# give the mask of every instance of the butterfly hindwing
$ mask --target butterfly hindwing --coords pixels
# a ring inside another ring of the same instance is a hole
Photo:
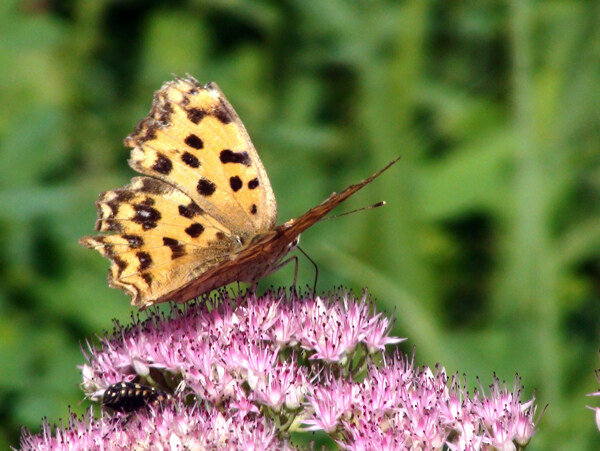
[[[208,269],[224,261],[241,246],[241,242],[224,226],[207,214],[184,193],[157,179],[146,177],[136,177],[124,188],[101,194],[96,204],[98,212],[96,231],[115,233],[81,238],[81,243],[98,251],[113,262],[109,271],[109,284],[126,292],[132,297],[132,304],[144,307],[197,277]]]

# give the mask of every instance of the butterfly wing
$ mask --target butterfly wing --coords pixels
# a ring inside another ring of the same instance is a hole
[[[182,191],[207,213],[237,235],[247,239],[274,228],[276,224],[277,209],[275,197],[261,161],[242,123],[234,110],[215,83],[201,84],[192,77],[166,82],[161,89],[155,93],[154,100],[149,116],[140,122],[134,132],[125,139],[125,144],[133,148],[129,162],[132,168],[143,174],[158,178]]]
[[[191,77],[165,83],[155,94],[150,113],[125,140],[125,144],[133,148],[129,162],[132,168],[151,177],[135,177],[130,184],[121,189],[103,193],[97,202],[98,218],[95,230],[114,234],[84,237],[80,243],[96,250],[113,262],[109,271],[109,285],[121,289],[130,295],[133,305],[144,307],[173,298],[176,291],[211,268],[218,266],[255,237],[275,227],[277,211],[275,198],[266,173],[241,121],[216,84],[202,85]]]
[[[186,194],[160,180],[148,177],[135,177],[130,184],[120,189],[101,194],[96,204],[98,215],[96,230],[102,232],[115,232],[111,234],[85,237],[79,241],[85,246],[97,250],[112,262],[108,277],[109,285],[129,293],[133,306],[146,307],[155,303],[159,299],[168,300],[171,293],[184,286],[207,270],[225,261],[242,246],[239,237],[196,205]]]

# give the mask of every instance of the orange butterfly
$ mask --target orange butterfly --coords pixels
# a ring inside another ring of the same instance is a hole
[[[95,230],[111,234],[82,237],[80,244],[95,249],[112,261],[108,276],[109,285],[121,289],[130,295],[132,304],[143,308],[169,300],[184,302],[232,282],[241,281],[255,285],[258,280],[277,270],[287,262],[284,257],[296,247],[300,233],[318,221],[340,203],[373,180],[398,160],[393,161],[370,177],[330,197],[298,218],[276,227],[277,204],[264,167],[240,119],[215,83],[202,85],[191,77],[165,83],[155,95],[150,113],[125,140],[126,145],[133,148],[129,162],[131,168],[148,176],[136,177],[125,187],[101,194],[96,204],[98,216]]]

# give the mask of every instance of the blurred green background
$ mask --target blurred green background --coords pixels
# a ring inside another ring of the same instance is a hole
[[[38,432],[43,415],[51,422],[85,410],[77,365],[84,363],[79,344],[112,327],[111,318],[128,321],[131,310],[125,295],[106,286],[107,260],[77,244],[78,238],[93,231],[96,198],[101,191],[122,186],[133,176],[122,140],[149,111],[153,91],[176,75],[192,74],[202,82],[217,81],[244,122],[270,176],[279,203],[280,223],[302,213],[332,193],[370,174],[400,154],[399,164],[336,211],[341,212],[386,199],[387,207],[321,223],[302,235],[302,246],[320,266],[319,290],[342,284],[358,290],[367,285],[382,309],[396,318],[395,334],[408,337],[403,350],[416,353],[419,364],[445,366],[487,386],[494,372],[511,384],[515,373],[521,375],[525,400],[535,392],[539,406],[548,405],[530,449],[600,449],[600,435],[585,404],[599,405],[598,399],[584,397],[599,387],[593,372],[598,365],[600,305],[600,4],[594,0],[537,1],[397,1],[301,0],[267,1],[7,0],[0,2],[0,286],[0,448],[18,444],[19,424]],[[290,285],[292,270],[288,267],[261,284]],[[301,258],[300,282],[312,285],[314,269]]]

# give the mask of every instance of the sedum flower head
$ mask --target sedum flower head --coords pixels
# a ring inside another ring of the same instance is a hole
[[[179,400],[162,407],[143,409],[130,416],[124,421],[122,417],[104,415],[94,420],[91,409],[81,420],[72,415],[67,426],[56,426],[52,429],[48,423],[43,424],[42,434],[36,435],[25,434],[21,441],[22,449],[39,450],[69,450],[73,449],[90,450],[229,450],[296,450],[285,441],[278,438],[278,431],[273,424],[258,416],[247,417],[242,419],[235,416],[227,416],[216,409],[207,410],[196,405],[192,407],[183,405]]]
[[[600,408],[598,407],[593,407],[587,406],[589,409],[594,411],[595,422],[598,429],[600,430]],[[588,396],[600,396],[600,390],[595,392],[594,392],[587,395]],[[596,370],[595,374],[598,381],[600,384],[600,370]]]
[[[289,295],[282,291],[268,293],[261,297],[250,294],[234,299],[223,292],[201,303],[175,307],[168,316],[152,310],[145,320],[135,320],[127,327],[117,326],[112,334],[101,337],[97,346],[87,345],[87,363],[81,367],[84,391],[91,400],[100,400],[108,388],[118,402],[118,387],[138,387],[132,381],[154,389],[131,391],[133,397],[146,393],[166,393],[160,399],[134,411],[112,412],[105,409],[97,420],[90,413],[82,419],[71,418],[68,424],[51,429],[46,423],[40,435],[23,434],[22,449],[89,449],[132,449],[298,449],[290,442],[291,432],[322,431],[342,448],[352,450],[387,449],[514,449],[525,446],[535,432],[533,399],[523,404],[519,387],[510,390],[495,379],[487,396],[482,389],[471,396],[456,377],[449,378],[443,368],[415,368],[414,360],[389,347],[404,340],[390,336],[390,320],[375,312],[366,292],[359,299],[342,290],[320,297]],[[126,401],[125,406],[140,404]]]

